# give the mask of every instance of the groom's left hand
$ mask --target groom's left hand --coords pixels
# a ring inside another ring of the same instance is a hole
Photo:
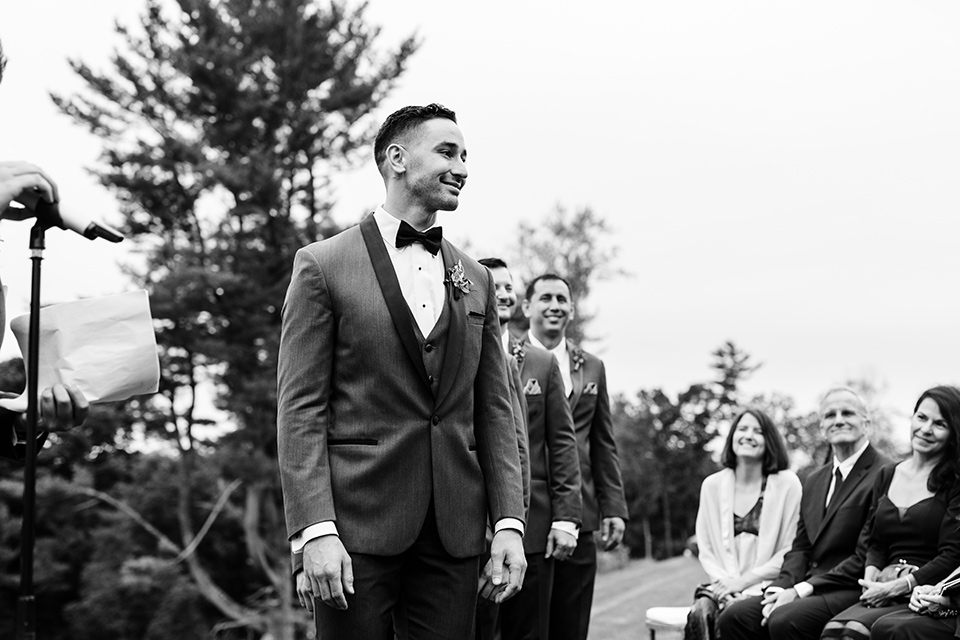
[[[521,589],[527,566],[520,533],[514,529],[503,529],[494,535],[491,545],[491,557],[490,561],[492,580],[493,585],[497,586],[504,585],[502,590],[495,597],[495,603],[500,604],[513,596]]]

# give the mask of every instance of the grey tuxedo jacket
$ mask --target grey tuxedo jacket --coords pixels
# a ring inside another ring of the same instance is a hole
[[[464,295],[447,283],[446,298],[450,320],[438,379],[427,373],[423,359],[435,346],[420,338],[372,215],[357,226],[298,251],[284,305],[278,369],[278,453],[288,534],[290,538],[309,525],[332,519],[347,551],[392,556],[409,548],[417,537],[432,499],[442,546],[455,558],[482,554],[488,513],[493,523],[506,516],[524,521],[521,471],[492,279],[488,271],[444,239],[441,250],[445,271],[459,263],[471,285]]]

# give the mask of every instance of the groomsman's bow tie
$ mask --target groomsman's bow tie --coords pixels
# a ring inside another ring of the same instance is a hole
[[[425,249],[435,256],[437,255],[441,247],[442,231],[442,227],[434,227],[424,232],[420,232],[415,229],[405,221],[401,221],[396,240],[396,247],[400,249],[417,242],[421,243]]]

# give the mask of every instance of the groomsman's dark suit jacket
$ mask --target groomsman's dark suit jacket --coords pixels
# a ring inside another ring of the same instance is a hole
[[[523,483],[524,512],[528,513],[530,504],[531,480],[528,437],[526,424],[527,414],[527,405],[525,397],[522,391],[523,387],[517,358],[512,355],[507,355],[506,360],[508,371],[508,377],[515,428],[517,433],[518,445]]]
[[[444,307],[433,333],[423,338],[410,312],[373,216],[368,216],[362,223],[334,237],[302,248],[297,254],[284,306],[278,373],[278,450],[288,533],[291,537],[312,523],[334,520],[346,551],[389,556],[404,552],[417,538],[432,498],[441,544],[450,555],[460,558],[480,555],[484,549],[488,511],[493,524],[505,516],[524,520],[521,472],[492,279],[488,271],[444,239],[441,250],[445,273],[459,263],[471,283],[466,294],[448,282]]]
[[[832,460],[808,475],[804,482],[797,532],[791,549],[785,556],[779,576],[770,586],[788,589],[805,580],[815,587],[815,594],[822,595],[838,611],[855,602],[846,602],[850,596],[844,590],[860,590],[856,581],[863,576],[864,566],[862,556],[856,552],[859,545],[865,544],[865,539],[860,538],[871,509],[876,474],[889,461],[872,446],[868,445],[832,499],[828,508],[824,507],[834,471]],[[759,596],[740,601],[725,610],[720,619],[722,634],[729,639],[764,637],[775,637],[770,627],[788,623],[816,637],[829,617],[820,621],[822,614],[813,613],[814,602],[807,598],[776,610],[769,625],[761,632],[762,609]],[[832,589],[821,593],[824,587]]]
[[[603,517],[618,517],[628,520],[628,514],[613,429],[603,361],[567,340],[572,389],[567,399],[574,423],[581,472],[582,504],[581,530],[577,548],[571,558],[556,565],[551,607],[550,626],[551,638],[585,640],[588,633],[597,561],[593,532],[598,531]],[[522,340],[529,345],[528,333]]]
[[[628,514],[614,436],[604,366],[600,359],[574,345],[568,339],[567,348],[569,354],[572,391],[568,399],[578,443],[583,507],[581,532],[598,531],[602,517],[620,517],[627,521]],[[529,345],[528,333],[521,338],[525,345]]]
[[[520,350],[514,342],[510,348],[519,361],[521,390],[527,406],[527,426],[531,481],[531,496],[524,539],[524,549],[527,554],[544,552],[552,521],[560,520],[580,524],[582,507],[579,461],[571,414],[565,401],[563,384],[556,358],[546,351],[525,343]]]

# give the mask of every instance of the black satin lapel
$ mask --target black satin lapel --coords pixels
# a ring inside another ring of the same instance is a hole
[[[467,319],[463,300],[455,300],[452,289],[452,285],[446,284],[444,288],[445,292],[445,304],[450,308],[450,323],[441,371],[438,391],[435,402],[435,407],[440,407],[443,401],[449,393],[458,374],[462,360],[466,325]],[[449,243],[443,239],[441,246],[441,254],[443,259],[445,279],[447,271],[456,263]]]
[[[397,332],[403,345],[424,383],[429,387],[428,377],[416,336],[410,311],[402,292],[394,269],[372,213],[360,223],[361,232],[381,290]]]

